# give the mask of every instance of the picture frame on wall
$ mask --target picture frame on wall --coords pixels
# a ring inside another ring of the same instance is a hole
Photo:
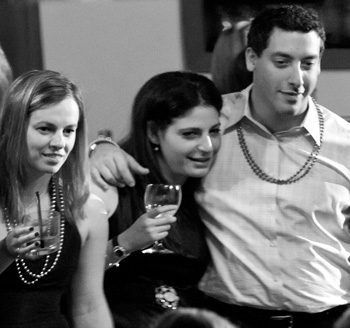
[[[240,1],[226,0],[183,0],[180,2],[181,8],[183,45],[185,68],[199,72],[210,72],[211,56],[214,44],[222,28],[222,7],[232,4],[233,6]],[[286,0],[285,2],[292,2],[311,7],[317,11],[326,29],[326,50],[322,59],[322,69],[335,70],[350,69],[350,0],[295,0],[297,1]],[[250,0],[245,2],[261,4],[273,3],[273,0]],[[274,1],[280,3],[284,0]]]

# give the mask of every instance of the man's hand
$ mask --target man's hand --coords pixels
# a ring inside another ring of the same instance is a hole
[[[118,187],[123,187],[127,185],[131,187],[135,185],[135,181],[133,175],[136,174],[144,175],[149,173],[148,169],[141,166],[135,159],[120,148],[110,144],[104,143],[96,146],[96,148],[92,151],[90,159],[91,173],[92,178],[99,187],[105,190],[108,188],[108,184],[114,185]]]

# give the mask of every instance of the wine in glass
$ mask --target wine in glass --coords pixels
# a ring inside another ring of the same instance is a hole
[[[166,212],[174,216],[177,210],[180,205],[182,196],[181,187],[180,185],[154,184],[148,184],[145,191],[144,200],[145,207],[147,212],[157,207],[168,205],[175,205],[178,207],[170,212]],[[170,250],[166,249],[163,245],[161,241],[156,241],[153,246],[149,248],[144,250],[143,253],[174,253]]]

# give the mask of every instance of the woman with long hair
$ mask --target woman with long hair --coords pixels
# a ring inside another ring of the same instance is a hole
[[[6,94],[0,113],[0,302],[1,327],[37,327],[55,327],[59,328],[74,327],[113,327],[102,287],[103,273],[108,227],[104,206],[100,199],[90,194],[89,187],[86,139],[86,127],[84,109],[81,93],[75,84],[59,73],[51,71],[30,71],[22,75],[13,82]],[[38,213],[39,219],[44,211],[48,211],[51,218],[56,210],[60,215],[58,246],[51,252],[44,253],[43,233],[47,227],[40,218],[38,230],[34,225],[23,225],[24,219],[34,213]]]

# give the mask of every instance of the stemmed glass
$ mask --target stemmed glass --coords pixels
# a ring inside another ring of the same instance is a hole
[[[169,214],[174,215],[180,205],[182,196],[181,187],[180,185],[154,184],[147,185],[144,197],[144,201],[145,207],[147,212],[157,207],[168,205],[176,205],[177,208],[170,212],[166,212]],[[156,241],[153,246],[144,250],[143,253],[174,253],[171,251],[164,247],[161,241]]]

